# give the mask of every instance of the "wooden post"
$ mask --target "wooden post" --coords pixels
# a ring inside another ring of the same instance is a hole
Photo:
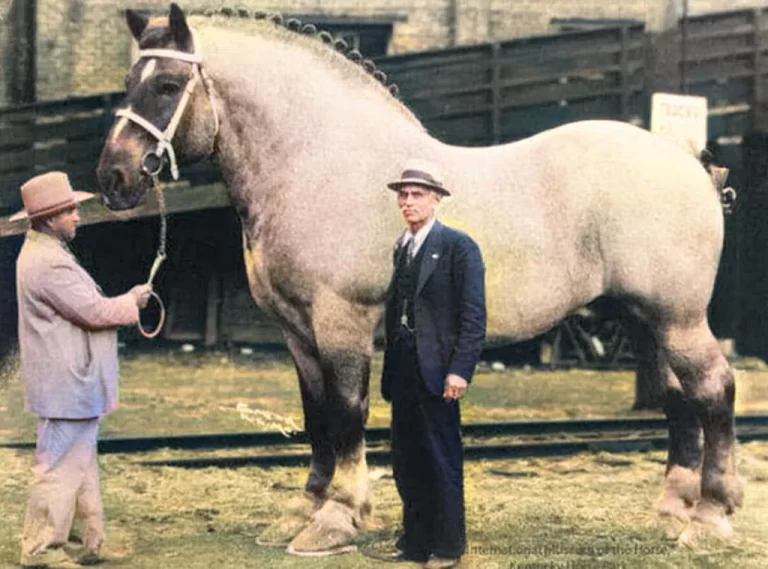
[[[620,119],[624,121],[628,120],[629,116],[629,66],[628,55],[629,31],[628,26],[625,25],[620,28],[620,42],[621,46],[620,57],[620,82],[621,88],[620,115]]]
[[[206,308],[205,337],[204,342],[206,347],[217,345],[219,338],[219,278],[215,272],[209,276],[207,291]]]
[[[501,88],[500,84],[501,74],[500,49],[501,47],[499,42],[494,42],[491,46],[491,97],[492,101],[491,118],[491,122],[492,144],[499,144],[502,138],[501,127]]]
[[[681,20],[680,67],[680,93],[685,94],[689,92],[688,86],[687,69],[687,64],[688,23],[688,0],[683,0],[683,12]]]
[[[766,130],[764,105],[765,107],[762,71],[762,53],[761,28],[760,24],[761,16],[761,9],[755,9],[752,13],[753,37],[753,61],[754,65],[753,78],[752,122],[755,129],[763,131]]]

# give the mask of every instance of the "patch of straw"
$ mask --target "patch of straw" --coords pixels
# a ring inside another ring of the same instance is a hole
[[[288,438],[302,430],[291,417],[284,416],[278,413],[272,411],[261,409],[252,409],[246,404],[241,402],[236,405],[234,411],[238,413],[243,420],[256,425],[265,430],[272,431],[276,430]],[[222,407],[218,408],[223,411],[233,411],[233,408]]]

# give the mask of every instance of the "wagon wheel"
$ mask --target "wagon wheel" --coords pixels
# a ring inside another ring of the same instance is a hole
[[[580,367],[614,367],[634,361],[630,338],[620,320],[601,318],[594,315],[583,315],[579,314],[570,317],[561,322],[551,333],[551,355],[549,363],[553,366],[564,365],[574,365]]]

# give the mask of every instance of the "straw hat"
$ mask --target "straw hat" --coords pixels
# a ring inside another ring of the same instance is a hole
[[[417,185],[429,188],[445,196],[449,196],[450,193],[443,185],[438,167],[433,163],[418,159],[410,159],[406,164],[399,180],[394,181],[387,184],[387,188],[397,191],[404,185]]]
[[[92,193],[73,190],[67,174],[63,172],[53,171],[33,177],[21,186],[21,193],[24,209],[18,212],[9,218],[10,222],[26,218],[33,219],[54,214],[76,205],[81,202],[96,196]]]

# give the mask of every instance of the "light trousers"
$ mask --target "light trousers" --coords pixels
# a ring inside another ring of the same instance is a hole
[[[22,560],[26,560],[67,543],[75,519],[81,527],[81,539],[87,551],[98,552],[104,539],[104,526],[97,453],[99,419],[69,420],[39,418],[37,424],[36,464],[25,516],[22,540]]]

